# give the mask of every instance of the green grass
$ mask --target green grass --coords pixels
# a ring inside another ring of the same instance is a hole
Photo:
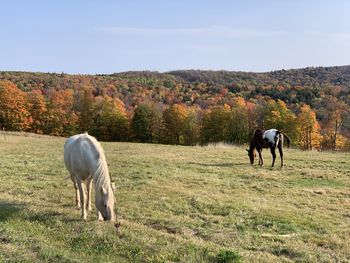
[[[97,222],[95,212],[90,213],[87,223],[80,220],[80,211],[74,208],[74,195],[73,186],[63,165],[63,149],[64,139],[44,136],[12,136],[0,137],[0,261],[7,262],[350,262],[350,157],[349,153],[305,152],[290,149],[285,151],[285,166],[282,170],[278,167],[270,168],[271,158],[268,151],[263,151],[266,167],[250,166],[244,148],[223,146],[191,147],[122,143],[103,143],[112,178],[116,183],[116,201],[117,219],[121,224],[118,232],[111,223]]]

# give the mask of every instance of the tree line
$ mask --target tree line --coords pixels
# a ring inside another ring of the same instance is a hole
[[[317,117],[315,109],[306,103],[288,105],[284,100],[271,98],[271,96],[257,94],[253,97],[246,97],[229,91],[229,87],[212,90],[212,96],[204,97],[198,95],[201,89],[207,89],[207,83],[196,83],[192,90],[199,91],[180,98],[176,91],[186,86],[186,83],[179,84],[171,79],[161,79],[162,85],[168,85],[166,92],[158,86],[152,84],[160,78],[150,79],[146,76],[143,81],[146,83],[136,88],[143,91],[135,94],[126,93],[124,97],[117,96],[116,87],[111,85],[93,87],[90,82],[76,83],[67,83],[60,88],[54,88],[46,87],[26,89],[21,88],[13,82],[8,80],[0,80],[0,124],[2,129],[14,131],[23,131],[60,136],[66,136],[87,131],[92,135],[103,141],[129,141],[147,143],[160,143],[186,145],[192,145],[222,142],[237,144],[247,144],[255,128],[278,128],[290,136],[295,147],[308,150],[315,149],[339,149],[346,150],[350,149],[350,139],[346,136],[347,118],[349,111],[347,104],[333,96],[324,96],[318,114],[321,118]],[[131,83],[128,75],[129,86],[138,86],[141,81],[136,75],[137,80]],[[153,87],[145,90],[144,86]]]

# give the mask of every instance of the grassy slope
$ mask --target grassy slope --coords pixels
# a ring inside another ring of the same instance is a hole
[[[270,168],[270,153],[264,151],[266,167],[250,166],[244,148],[234,147],[188,147],[123,143],[103,143],[112,176],[117,186],[117,202],[118,220],[122,223],[118,234],[112,224],[97,222],[94,213],[90,214],[88,222],[81,222],[79,211],[73,207],[73,187],[64,168],[62,150],[65,139],[45,137],[39,138],[15,136],[8,136],[6,141],[0,137],[0,260],[7,262],[175,262],[221,262],[225,259],[237,259],[241,257],[242,262],[350,262],[350,256],[350,158],[349,154],[306,152],[291,150],[285,152],[286,166],[282,170],[278,167]]]

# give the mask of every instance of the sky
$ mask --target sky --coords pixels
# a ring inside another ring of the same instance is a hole
[[[76,74],[106,74],[134,70],[166,71],[184,69],[221,70],[264,72],[283,69],[323,66],[350,65],[350,1],[344,0],[197,0],[94,0],[0,0],[0,71],[62,72]]]

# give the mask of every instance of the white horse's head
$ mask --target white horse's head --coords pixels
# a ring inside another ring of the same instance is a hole
[[[110,184],[108,187],[103,186],[96,192],[95,197],[95,204],[102,216],[105,221],[113,221],[115,220],[114,209],[114,196],[112,188]]]

